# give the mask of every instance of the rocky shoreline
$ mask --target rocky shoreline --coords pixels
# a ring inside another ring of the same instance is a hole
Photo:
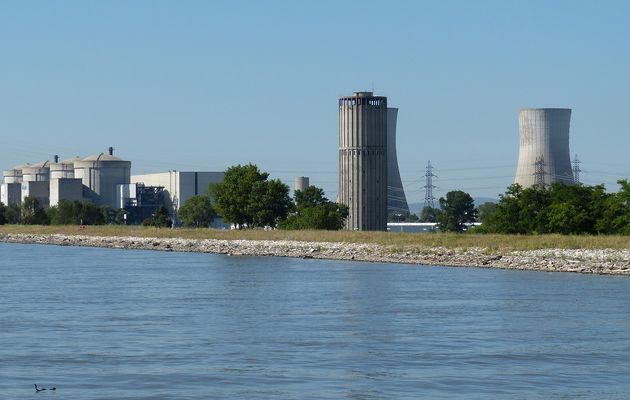
[[[450,249],[438,247],[426,247],[405,251],[377,244],[357,244],[351,243],[253,240],[234,240],[132,237],[44,234],[0,234],[0,242],[42,244],[68,246],[82,246],[112,248],[211,253],[231,255],[288,257],[345,260],[423,265],[493,268],[523,270],[534,270],[550,272],[566,272],[615,275],[630,275],[630,250],[596,249],[549,249],[529,251],[493,252],[480,248]]]

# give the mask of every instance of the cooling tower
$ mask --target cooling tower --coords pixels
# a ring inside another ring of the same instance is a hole
[[[387,108],[387,176],[388,188],[387,192],[388,214],[401,214],[405,215],[409,214],[409,209],[400,176],[397,159],[396,142],[396,131],[398,108]]]
[[[520,146],[515,182],[524,187],[530,187],[536,185],[549,185],[554,182],[559,182],[570,184],[574,183],[572,171],[569,148],[569,133],[571,109],[549,108],[519,110]]]
[[[355,230],[387,230],[387,97],[373,96],[373,92],[356,92],[351,96],[339,98],[339,201],[349,207],[349,214],[345,225],[346,229]]]

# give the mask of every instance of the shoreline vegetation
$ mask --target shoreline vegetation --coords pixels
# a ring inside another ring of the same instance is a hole
[[[618,275],[630,275],[630,239],[626,236],[544,235],[451,234],[447,233],[427,234],[410,233],[295,230],[221,230],[201,228],[197,229],[166,229],[116,225],[79,227],[75,226],[49,226],[5,225],[0,227],[0,242],[45,244],[189,252],[200,252],[233,255],[309,258],[462,267],[474,267]]]

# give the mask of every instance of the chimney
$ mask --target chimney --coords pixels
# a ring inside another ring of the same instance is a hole
[[[58,155],[54,155],[54,163],[58,163],[59,161],[59,157]]]
[[[113,149],[113,147],[109,147],[108,150],[110,156],[114,155],[113,154],[114,147]]]

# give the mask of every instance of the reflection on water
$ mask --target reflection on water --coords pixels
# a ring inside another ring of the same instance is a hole
[[[33,383],[59,389],[44,395],[62,399],[177,399],[226,398],[286,399],[455,398],[469,399],[540,398],[625,398],[629,392],[630,278],[570,274],[433,267],[274,258],[229,257],[217,255],[0,244],[0,288],[3,298],[0,315],[0,398],[29,399],[35,394]]]

